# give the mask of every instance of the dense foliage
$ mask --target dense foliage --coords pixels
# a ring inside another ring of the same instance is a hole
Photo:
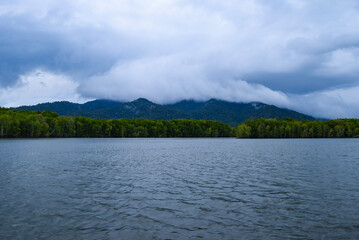
[[[48,111],[31,111],[13,110],[0,108],[0,137],[5,137],[9,138],[16,137],[231,137],[235,136],[235,130],[228,125],[215,121],[182,119],[166,121],[162,120],[128,119],[109,120],[103,119],[96,119],[81,117],[70,117],[60,116],[56,113]]]
[[[302,121],[290,119],[280,120],[278,118],[272,119],[265,119],[261,118],[256,120],[249,120],[242,124],[238,125],[237,130],[237,137],[242,138],[344,138],[359,137],[359,119],[341,119],[326,121]]]

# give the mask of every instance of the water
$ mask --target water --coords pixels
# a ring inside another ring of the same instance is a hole
[[[260,140],[216,139],[42,139],[38,140],[0,140],[0,239],[284,239],[359,239],[359,139],[314,139]]]

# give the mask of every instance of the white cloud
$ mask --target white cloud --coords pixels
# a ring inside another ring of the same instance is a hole
[[[313,116],[325,118],[359,118],[359,86],[353,86],[355,87],[336,89],[323,91],[302,95],[294,95],[290,96],[291,102],[290,107],[296,110]]]
[[[266,103],[281,105],[285,105],[289,103],[287,97],[283,93],[269,89],[262,85],[256,84],[250,84],[242,80],[230,78],[226,78],[226,70],[208,72],[203,69],[207,67],[200,62],[186,58],[182,59],[183,56],[165,56],[157,58],[147,58],[115,65],[112,69],[104,74],[91,78],[80,86],[79,91],[84,95],[89,96],[102,97],[124,101],[144,97],[149,99],[158,103],[166,103],[179,101],[184,99],[207,100],[211,98],[215,98],[237,102],[242,101],[246,102],[255,101],[260,101]],[[96,83],[101,82],[101,84]]]
[[[75,102],[83,102],[87,100],[81,97],[76,91],[78,84],[70,80],[67,76],[57,75],[40,70],[36,70],[26,75],[20,77],[20,79],[16,85],[12,87],[6,88],[0,88],[0,105],[6,107],[14,107],[24,105],[33,105],[39,103],[49,102],[56,101],[61,101],[65,100]]]
[[[346,75],[358,75],[359,78],[359,48],[351,48],[349,49],[339,49],[332,52],[327,55],[327,59],[328,60],[323,63],[322,68],[318,69],[318,73],[322,75],[330,76],[337,75],[345,76]]]

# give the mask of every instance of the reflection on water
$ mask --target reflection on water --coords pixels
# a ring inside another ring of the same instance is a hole
[[[46,139],[40,140],[0,140],[0,239],[359,239],[359,139],[240,140],[234,139]]]

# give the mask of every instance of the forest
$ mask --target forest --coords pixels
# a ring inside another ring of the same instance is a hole
[[[348,138],[359,137],[359,119],[340,119],[324,121],[312,120],[314,121],[296,120],[289,118],[282,120],[277,118],[269,119],[260,118],[256,120],[248,120],[241,124],[235,129],[228,125],[217,121],[207,120],[178,119],[174,120],[121,119],[112,120],[106,119],[97,119],[82,117],[74,117],[60,116],[59,114],[49,111],[39,111],[17,110],[4,108],[0,108],[0,138],[37,138],[50,137],[54,138],[61,137],[152,137],[156,138],[163,137],[226,137],[251,138]]]
[[[105,119],[96,119],[81,117],[66,117],[50,111],[41,111],[15,110],[4,108],[0,108],[0,138],[43,138],[48,137],[52,138],[63,137],[143,137],[235,137],[235,129],[230,126],[217,121],[205,120],[192,120],[186,119],[168,120],[124,119],[111,120]]]
[[[324,121],[302,121],[289,118],[282,120],[277,119],[279,118],[269,119],[260,118],[256,120],[248,120],[241,124],[239,124],[236,130],[236,134],[238,138],[348,138],[359,137],[359,119],[340,119]]]

